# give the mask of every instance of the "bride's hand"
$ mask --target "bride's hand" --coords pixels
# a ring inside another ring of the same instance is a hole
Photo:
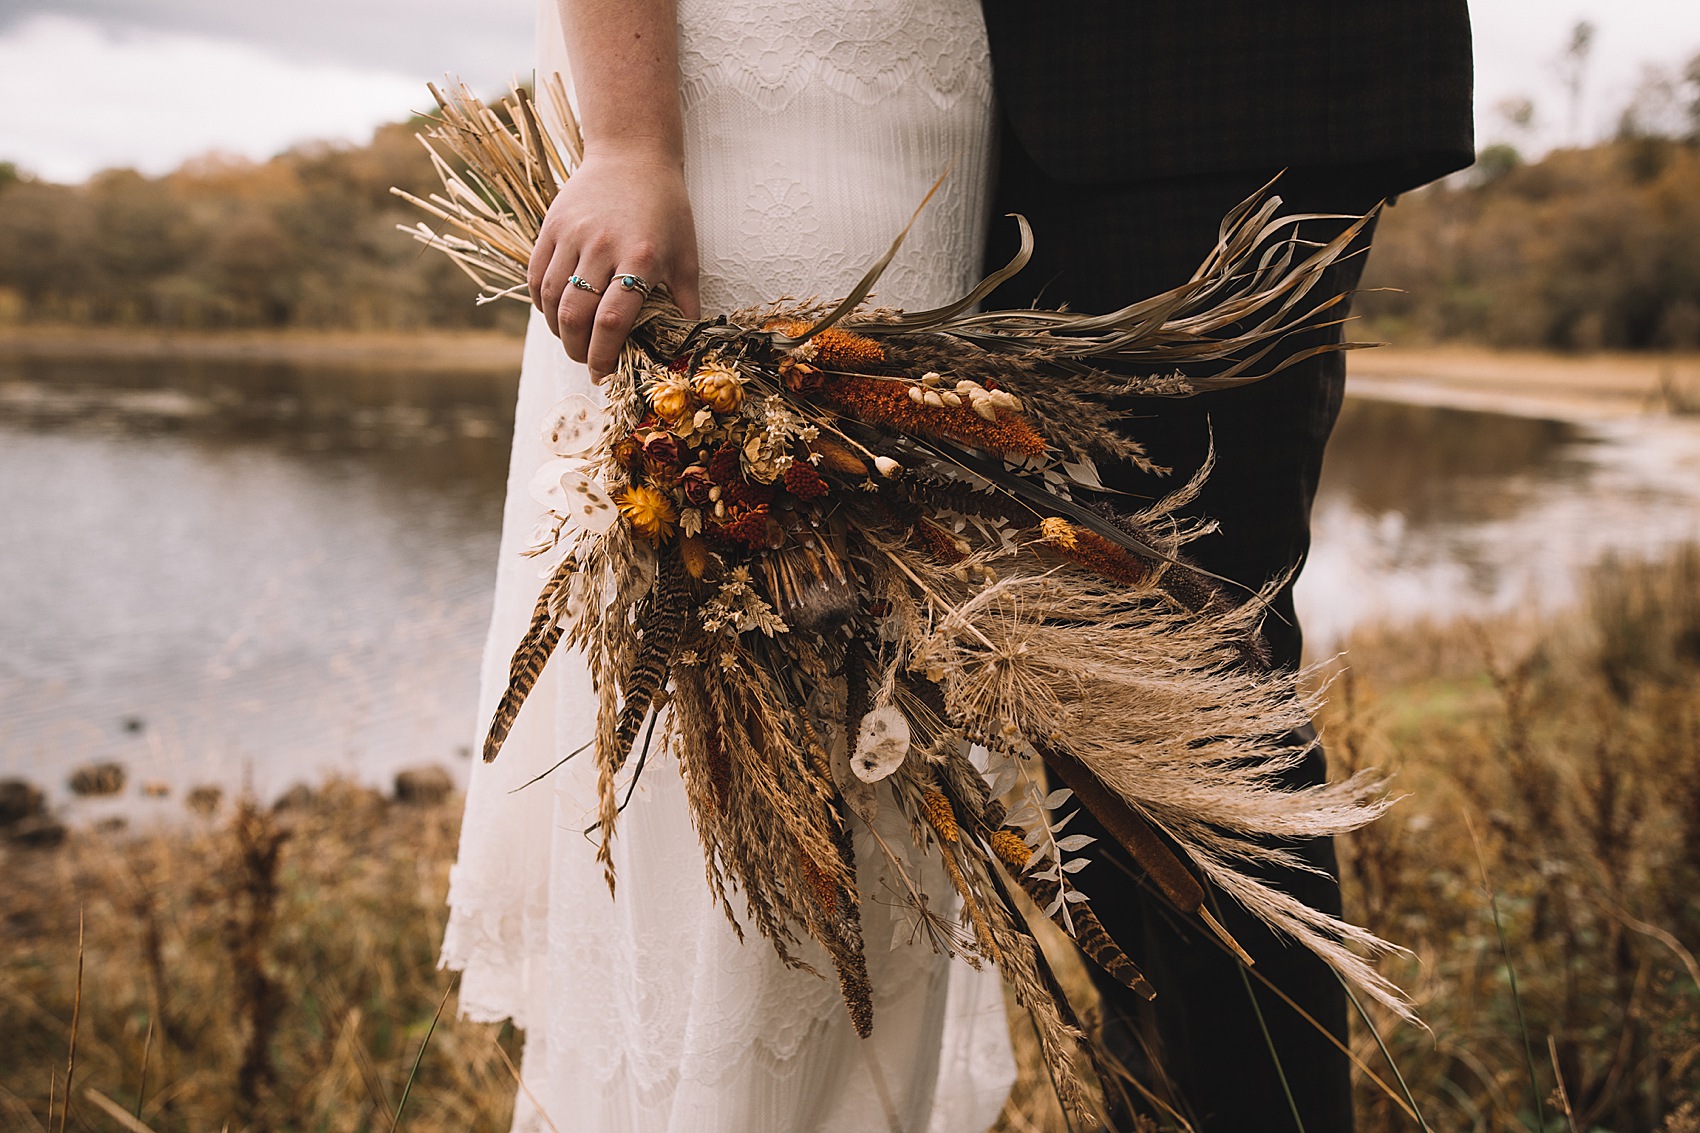
[[[573,360],[587,363],[593,381],[600,382],[617,367],[619,354],[644,300],[642,291],[621,286],[616,277],[630,274],[654,286],[666,286],[683,313],[692,319],[699,314],[697,252],[693,220],[680,163],[662,152],[631,146],[586,153],[583,161],[549,207],[529,264],[528,281],[531,297]],[[575,279],[597,289],[593,292],[573,283]]]

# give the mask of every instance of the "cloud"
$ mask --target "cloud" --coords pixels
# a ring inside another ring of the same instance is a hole
[[[13,97],[0,101],[0,156],[50,180],[78,181],[105,167],[131,166],[153,174],[165,172],[189,158],[213,150],[261,160],[297,143],[314,139],[365,141],[377,124],[400,119],[430,102],[420,80],[393,71],[356,69],[339,64],[298,62],[240,43],[194,35],[151,31],[113,32],[87,20],[37,14],[0,37],[0,70]]]
[[[84,20],[108,29],[173,33],[242,43],[297,62],[339,65],[351,69],[434,77],[450,71],[481,87],[504,84],[516,73],[530,71],[533,49],[535,0],[290,0],[286,3],[256,3],[251,0],[0,0],[0,36],[10,36],[18,26],[48,14]]]

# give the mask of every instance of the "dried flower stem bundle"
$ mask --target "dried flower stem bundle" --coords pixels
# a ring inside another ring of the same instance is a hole
[[[916,940],[1000,968],[1033,1020],[1066,1105],[1085,1112],[1075,1053],[1098,1060],[1011,896],[1012,881],[1111,975],[1144,994],[1158,994],[1071,882],[1092,839],[1066,830],[1073,804],[1089,810],[1177,908],[1251,963],[1205,905],[1206,881],[1399,1013],[1409,1009],[1366,959],[1389,947],[1367,932],[1304,906],[1256,879],[1261,867],[1296,864],[1280,840],[1338,834],[1373,820],[1386,804],[1372,778],[1287,790],[1280,777],[1307,752],[1280,739],[1304,728],[1315,705],[1299,674],[1269,671],[1256,642],[1271,591],[1238,595],[1183,561],[1183,545],[1210,527],[1175,520],[1208,471],[1138,514],[1120,514],[1098,481],[1095,460],[1151,462],[1121,430],[1120,397],[1181,395],[1253,381],[1310,352],[1264,364],[1296,328],[1319,326],[1337,299],[1310,297],[1325,268],[1348,251],[1362,218],[1321,246],[1293,240],[1275,199],[1258,194],[1225,219],[1219,240],[1188,284],[1106,315],[974,309],[1031,254],[1025,222],[1021,255],[956,303],[920,313],[863,306],[898,244],[832,309],[800,303],[692,322],[661,293],[650,295],[610,385],[606,411],[569,397],[544,422],[551,453],[532,490],[558,520],[537,553],[561,555],[519,649],[483,754],[493,759],[549,653],[561,642],[583,650],[599,692],[600,854],[610,877],[620,783],[637,774],[652,742],[677,753],[713,893],[738,931],[753,927],[790,964],[832,963],[854,1025],[865,1035],[875,1023],[862,936],[859,852],[875,854],[903,896]],[[462,90],[438,98],[444,115],[427,139],[445,191],[418,204],[455,231],[409,230],[449,255],[493,297],[523,298],[526,261],[542,215],[579,154],[577,130],[558,82],[550,86],[552,129],[522,91],[496,113]],[[896,847],[872,823],[894,807],[914,844]]]

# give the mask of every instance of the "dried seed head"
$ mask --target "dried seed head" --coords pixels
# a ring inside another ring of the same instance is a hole
[[[1018,872],[1024,869],[1030,856],[1031,852],[1020,833],[1008,828],[1002,828],[992,834],[990,840],[991,847],[998,857],[1010,870]]]
[[[939,790],[927,790],[922,797],[922,808],[927,820],[943,842],[955,844],[959,839],[959,830],[953,810],[947,797]]]

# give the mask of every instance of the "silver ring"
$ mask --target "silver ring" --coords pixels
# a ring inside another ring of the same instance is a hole
[[[652,286],[640,276],[630,273],[617,275],[613,278],[619,282],[622,288],[629,291],[637,291],[647,297],[652,290]]]
[[[575,288],[595,294],[601,294],[601,290],[577,274],[570,276],[567,282]]]

